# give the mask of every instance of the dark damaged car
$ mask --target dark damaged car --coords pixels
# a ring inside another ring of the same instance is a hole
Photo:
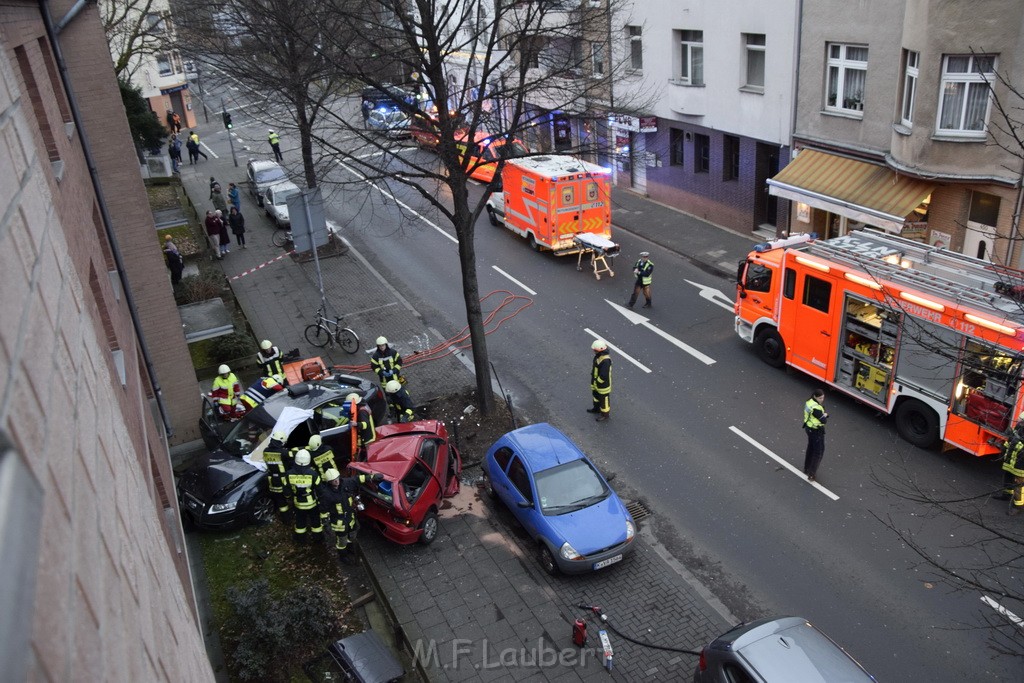
[[[276,423],[285,409],[290,407],[311,412],[311,417],[296,425],[286,441],[287,448],[304,447],[312,433],[318,432],[341,460],[351,456],[349,424],[338,426],[333,418],[340,414],[347,394],[355,392],[359,394],[378,422],[384,419],[387,405],[380,387],[370,381],[347,375],[337,375],[331,378],[296,384],[269,398],[238,422],[224,423],[218,419],[216,408],[208,399],[204,399],[204,410],[200,425],[204,440],[210,452],[181,476],[177,485],[178,500],[185,520],[202,529],[225,529],[270,520],[274,512],[267,488],[266,473],[243,458],[259,460]]]

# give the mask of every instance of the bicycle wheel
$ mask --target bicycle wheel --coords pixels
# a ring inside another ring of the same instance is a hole
[[[277,247],[284,247],[291,242],[290,233],[283,230],[278,230],[273,234],[272,241],[273,245]]]
[[[314,323],[306,327],[304,335],[307,341],[312,345],[321,348],[325,347],[329,342],[331,337],[329,331],[321,324]]]
[[[339,344],[343,350],[351,354],[356,353],[360,347],[360,342],[358,337],[350,328],[339,328],[337,338]]]

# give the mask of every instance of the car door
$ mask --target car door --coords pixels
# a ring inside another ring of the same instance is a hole
[[[314,409],[314,425],[321,437],[332,449],[338,459],[350,459],[352,455],[351,439],[349,435],[351,430],[348,416],[345,411],[343,402],[339,400],[324,404]]]
[[[532,538],[537,538],[540,514],[537,508],[536,498],[531,477],[520,455],[513,455],[508,467],[507,473],[512,501],[510,509]]]
[[[217,408],[213,401],[208,396],[202,396],[202,410],[199,422],[200,431],[205,446],[211,451],[215,450],[221,443],[226,432],[226,427],[232,426],[225,423],[220,420]]]

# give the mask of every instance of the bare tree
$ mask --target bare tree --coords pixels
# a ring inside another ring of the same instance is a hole
[[[165,15],[154,10],[155,0],[104,0],[98,4],[105,33],[110,44],[115,73],[119,79],[131,80],[144,58],[160,52],[167,44],[170,29],[167,24]]]

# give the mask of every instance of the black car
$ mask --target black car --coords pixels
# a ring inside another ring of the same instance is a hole
[[[304,447],[315,430],[341,460],[351,456],[350,425],[338,426],[331,417],[340,413],[346,396],[354,391],[370,409],[376,423],[382,421],[386,414],[386,401],[379,386],[370,381],[347,375],[337,375],[331,378],[298,384],[272,396],[236,423],[225,423],[218,419],[215,406],[206,398],[200,425],[204,441],[211,452],[185,472],[178,481],[178,499],[184,518],[195,526],[204,529],[227,529],[246,524],[267,521],[273,517],[273,506],[267,490],[266,473],[244,460],[243,456],[260,456],[282,411],[289,407],[312,411],[312,417],[297,425],[289,435],[287,447]]]

